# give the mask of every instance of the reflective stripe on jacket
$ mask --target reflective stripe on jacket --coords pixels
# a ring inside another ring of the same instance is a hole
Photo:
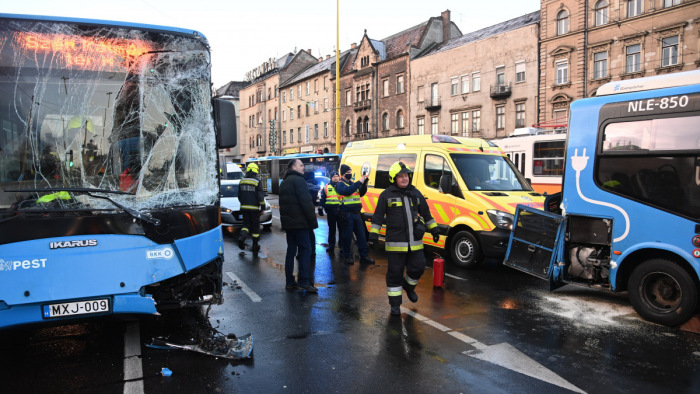
[[[404,191],[392,184],[380,194],[372,220],[371,233],[379,234],[382,225],[386,224],[385,248],[386,252],[408,252],[423,249],[422,239],[414,240],[413,211],[417,212],[425,222],[427,231],[438,226],[431,214],[425,198],[414,186],[409,185]]]
[[[264,210],[265,204],[261,181],[254,177],[246,177],[240,180],[238,198],[241,206],[241,210],[250,210],[257,211]]]
[[[360,181],[353,183],[343,179],[338,182],[336,188],[337,192],[342,198],[341,211],[348,212],[359,213],[362,208],[361,197],[367,192],[367,186]]]

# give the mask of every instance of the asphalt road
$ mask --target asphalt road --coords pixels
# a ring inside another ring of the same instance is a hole
[[[622,393],[700,393],[700,335],[645,322],[638,317],[624,295],[566,286],[550,294],[548,283],[490,261],[473,271],[448,268],[444,288],[432,287],[432,271],[429,267],[417,288],[419,301],[414,305],[405,298],[401,317],[390,317],[385,285],[386,255],[382,250],[372,250],[377,265],[344,267],[339,259],[325,253],[326,224],[323,216],[317,233],[315,278],[319,294],[285,290],[283,266],[286,242],[276,217],[271,231],[261,234],[262,253],[255,259],[249,250],[240,256],[234,234],[225,233],[225,304],[212,307],[205,318],[199,310],[187,310],[130,321],[110,319],[57,327],[24,327],[0,332],[0,380],[3,392],[197,393],[278,392],[422,392],[527,393],[591,392]],[[251,359],[233,361],[181,350],[162,350],[144,346],[157,336],[184,342],[195,339],[209,324],[223,334],[253,334],[254,348]],[[168,378],[160,373],[164,366],[173,372]]]

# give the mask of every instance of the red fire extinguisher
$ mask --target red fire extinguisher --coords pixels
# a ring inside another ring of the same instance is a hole
[[[435,257],[433,261],[433,287],[443,287],[444,283],[444,277],[445,273],[444,268],[445,261],[439,254],[435,253]]]

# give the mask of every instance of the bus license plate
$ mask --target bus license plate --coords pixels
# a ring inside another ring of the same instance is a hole
[[[109,299],[95,299],[93,300],[88,300],[64,303],[52,304],[43,306],[43,318],[52,318],[79,315],[101,313],[110,312]]]

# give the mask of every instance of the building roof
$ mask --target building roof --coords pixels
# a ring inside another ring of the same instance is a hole
[[[216,97],[225,96],[230,96],[234,99],[239,99],[239,94],[240,90],[250,85],[250,82],[244,81],[231,81],[226,84],[218,89],[216,89]]]
[[[290,79],[284,82],[284,86],[290,85],[310,77],[317,74],[325,72],[330,71],[334,74],[335,70],[333,66],[335,62],[335,55],[329,58],[319,62],[303,70],[295,76]],[[348,50],[340,54],[341,61],[350,51]]]
[[[507,21],[469,33],[465,34],[461,36],[450,40],[425,52],[421,57],[427,56],[449,50],[477,41],[499,34],[520,28],[529,25],[539,23],[540,19],[540,11],[535,11]]]
[[[384,60],[392,58],[406,52],[408,45],[414,46],[418,46],[426,28],[431,20],[429,20],[420,24],[385,38],[381,41],[385,46],[385,54],[379,59]],[[377,41],[371,40],[375,49],[379,49],[374,43]]]

